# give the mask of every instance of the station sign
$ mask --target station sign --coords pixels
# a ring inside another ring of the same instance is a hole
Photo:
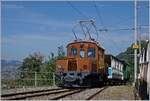
[[[140,46],[136,44],[135,44],[131,47],[134,49],[139,49]]]

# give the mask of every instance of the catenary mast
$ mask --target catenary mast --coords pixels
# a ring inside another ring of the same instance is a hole
[[[135,27],[134,32],[134,42],[135,40],[134,45],[137,46],[137,0],[135,0],[134,3],[134,29]],[[134,48],[134,84],[136,82],[137,76],[137,48]]]

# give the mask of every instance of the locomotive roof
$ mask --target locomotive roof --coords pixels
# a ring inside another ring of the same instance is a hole
[[[69,43],[66,47],[67,47],[72,44],[81,43],[90,43],[94,44],[101,49],[103,50],[105,49],[101,46],[100,45],[97,41],[93,40],[74,40],[74,41]]]

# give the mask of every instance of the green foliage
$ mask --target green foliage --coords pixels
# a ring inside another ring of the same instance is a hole
[[[55,65],[56,61],[56,58],[54,57],[54,53],[51,53],[51,57],[50,55],[48,60],[44,65],[41,71],[42,72],[55,72],[55,68],[56,64]]]
[[[49,56],[47,61],[45,63],[44,58],[44,56],[39,53],[35,53],[31,54],[23,60],[23,62],[19,69],[18,77],[17,82],[20,85],[29,86],[33,86],[35,83],[35,76],[37,80],[37,86],[46,85],[52,85],[53,83],[53,78],[55,73],[56,61],[57,59],[61,59],[65,58],[65,54],[63,46],[59,46],[61,47],[58,47],[58,56],[54,56],[54,53],[51,52],[50,56]],[[59,84],[61,81],[59,77],[58,79],[57,75],[55,78],[56,82],[56,84]]]
[[[43,64],[43,60],[44,56],[43,56],[39,53],[35,53],[30,55],[24,59],[22,64],[20,68],[19,67],[20,71],[34,72],[33,71],[39,72]]]
[[[134,79],[134,49],[132,48],[133,44],[129,47],[128,47],[126,51],[121,53],[118,55],[117,54],[117,58],[118,58],[124,61],[128,64],[127,69],[129,73],[130,79],[129,80],[131,83]],[[141,48],[145,47],[146,43],[143,39],[141,42]],[[138,52],[139,54],[139,49]],[[138,43],[139,43],[139,42],[138,41]]]
[[[18,72],[19,70],[18,75],[18,79],[17,77],[18,81],[17,79],[18,84],[24,86],[24,85],[26,86],[30,86],[34,85],[35,73],[35,72],[38,73],[40,72],[42,67],[43,67],[44,57],[44,56],[39,53],[34,52],[36,53],[31,54],[23,60],[23,62],[21,66],[20,65]]]
[[[57,59],[61,59],[65,58],[65,52],[63,46],[59,46],[58,49],[58,54]]]
[[[63,54],[57,54],[59,55],[55,57],[54,55],[55,54],[51,52],[51,57],[50,55],[48,60],[44,65],[43,70],[42,68],[41,73],[49,71],[48,72],[50,73],[43,75],[41,75],[41,78],[44,79],[44,78],[48,80],[47,82],[50,84],[53,84],[53,80],[52,82],[53,78],[55,72],[56,62],[57,59],[61,59],[65,57],[64,51],[62,50],[61,51],[63,52],[59,52]],[[55,76],[55,81],[56,85],[58,85],[62,82],[60,78],[56,75]]]
[[[55,65],[56,61],[56,58],[54,57],[54,53],[51,53],[51,57],[50,55],[48,61],[44,64],[42,70],[41,68],[40,75],[38,77],[39,79],[44,80],[42,83],[47,83],[51,85],[53,81],[52,82],[53,79],[53,75],[55,74],[52,74],[56,72],[55,71],[56,63]]]

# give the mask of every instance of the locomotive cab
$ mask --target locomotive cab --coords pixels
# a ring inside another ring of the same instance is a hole
[[[92,40],[86,41],[81,41],[83,40],[77,41],[72,42],[67,45],[67,59],[57,60],[57,65],[56,70],[58,74],[62,77],[65,82],[71,82],[72,84],[75,83],[80,84],[80,85],[84,83],[84,79],[86,82],[86,79],[90,76],[88,75],[94,74],[98,74],[98,72],[101,72],[104,68],[104,49],[99,46],[97,42]]]

